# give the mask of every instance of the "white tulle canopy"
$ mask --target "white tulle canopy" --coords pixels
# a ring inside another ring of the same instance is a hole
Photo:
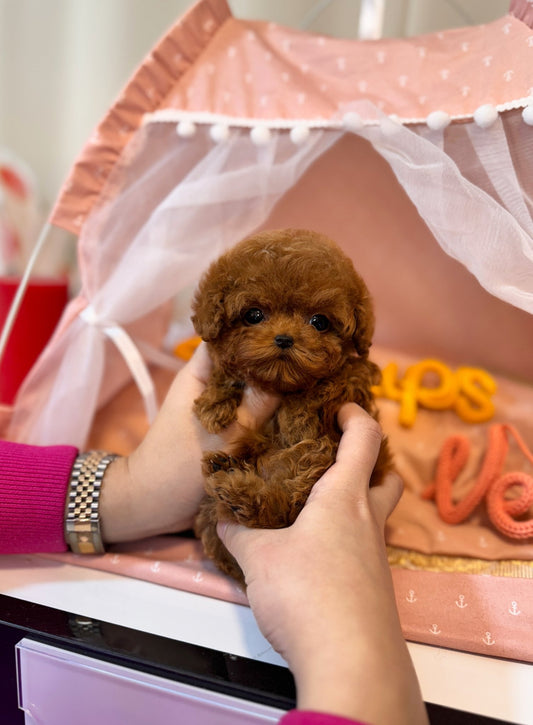
[[[337,190],[336,178],[361,173],[361,188],[385,164],[420,224],[448,256],[462,264],[489,295],[516,309],[522,320],[533,313],[533,106],[525,86],[511,99],[485,88],[487,104],[478,105],[469,113],[442,110],[424,102],[430,112],[422,119],[392,113],[394,94],[384,103],[363,97],[342,101],[318,115],[298,116],[299,92],[294,93],[294,106],[276,117],[222,113],[215,102],[203,110],[195,109],[194,73],[186,90],[183,79],[170,107],[145,109],[104,172],[104,180],[90,208],[59,222],[72,229],[78,223],[81,291],[67,311],[63,324],[26,381],[15,406],[10,437],[37,444],[68,443],[84,446],[97,407],[133,375],[143,397],[149,418],[158,407],[148,367],[158,355],[167,334],[169,304],[174,306],[173,320],[184,337],[193,333],[188,320],[188,299],[203,270],[219,253],[257,228],[280,222],[318,223],[365,266],[365,245],[374,247],[384,241],[367,234],[362,224],[365,211],[360,192],[348,184]],[[232,60],[239,55],[234,26],[232,40],[220,49],[228,19],[217,18],[221,29],[206,41]],[[318,222],[313,207],[334,190],[336,201],[329,220],[325,209]],[[533,51],[524,41],[522,71],[533,85]],[[246,26],[239,37],[271,38],[272,29]],[[314,60],[316,78],[310,79],[309,66],[305,78],[320,95],[321,55]],[[198,76],[218,83],[207,58],[202,56]],[[292,41],[322,49],[325,44],[299,33]],[[214,4],[205,2],[195,8],[197,23]],[[381,215],[390,216],[392,208],[383,195]],[[380,48],[368,43],[363,50],[374,57]],[[241,67],[239,77],[246,95],[246,67]],[[429,39],[413,41],[413,47],[430,47]],[[218,80],[220,97],[227,91],[223,78]],[[388,252],[385,244],[381,263],[386,266]],[[293,212],[285,209],[294,196]],[[371,278],[377,271],[367,262]],[[383,330],[394,323],[383,321]]]

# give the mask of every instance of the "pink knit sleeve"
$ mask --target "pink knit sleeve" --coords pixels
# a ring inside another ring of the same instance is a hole
[[[299,710],[291,710],[281,718],[278,725],[366,725],[360,721],[357,721],[334,715],[330,715],[325,713]]]
[[[76,448],[69,446],[36,447],[23,444],[0,441],[0,553],[6,554],[17,553],[60,552],[67,550],[63,534],[64,512],[67,487],[71,469],[78,452]]]

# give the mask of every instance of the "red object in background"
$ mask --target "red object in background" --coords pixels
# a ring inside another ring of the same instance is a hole
[[[28,195],[28,189],[24,180],[20,174],[11,167],[7,166],[0,166],[0,180],[7,189],[21,199],[26,199]]]
[[[64,279],[35,278],[29,282],[0,364],[0,402],[11,405],[22,382],[48,341],[56,326],[68,300],[68,281]],[[0,277],[0,327],[4,324],[20,281],[17,277]]]

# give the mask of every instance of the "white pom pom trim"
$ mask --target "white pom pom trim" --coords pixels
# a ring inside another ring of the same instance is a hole
[[[185,120],[181,120],[178,124],[176,129],[177,135],[183,138],[190,138],[194,136],[196,132],[196,124],[191,121]]]
[[[529,104],[523,109],[522,114],[522,118],[525,123],[530,126],[533,126],[533,103],[532,103],[530,104]]]
[[[436,131],[445,129],[451,122],[451,118],[449,114],[440,110],[438,110],[431,113],[427,116],[426,122],[428,127],[432,130]]]
[[[250,136],[253,143],[258,146],[263,146],[269,143],[271,138],[271,134],[270,129],[266,126],[259,125],[252,128],[250,132]]]
[[[342,119],[342,123],[344,128],[349,131],[356,133],[362,130],[364,126],[363,120],[359,114],[354,111],[350,111],[345,113]]]
[[[216,143],[220,143],[226,141],[229,137],[229,126],[226,124],[214,124],[210,129],[210,136],[212,140]]]
[[[291,129],[290,134],[290,138],[292,142],[296,145],[300,145],[306,142],[310,135],[310,131],[308,127],[303,125],[297,125]]]
[[[484,129],[488,128],[494,124],[498,117],[498,111],[492,104],[486,104],[481,106],[474,112],[473,117],[474,121],[479,127]]]
[[[402,127],[402,124],[399,118],[395,115],[388,116],[390,117],[385,118],[380,121],[380,129],[384,135],[390,137],[394,135],[400,131]]]

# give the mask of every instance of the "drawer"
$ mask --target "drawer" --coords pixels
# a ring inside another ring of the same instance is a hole
[[[243,725],[265,723],[277,723],[285,711],[239,698],[167,679],[31,640],[27,638],[16,644],[19,699],[19,706],[25,712],[25,725],[95,725],[158,725],[164,723],[195,725]]]

